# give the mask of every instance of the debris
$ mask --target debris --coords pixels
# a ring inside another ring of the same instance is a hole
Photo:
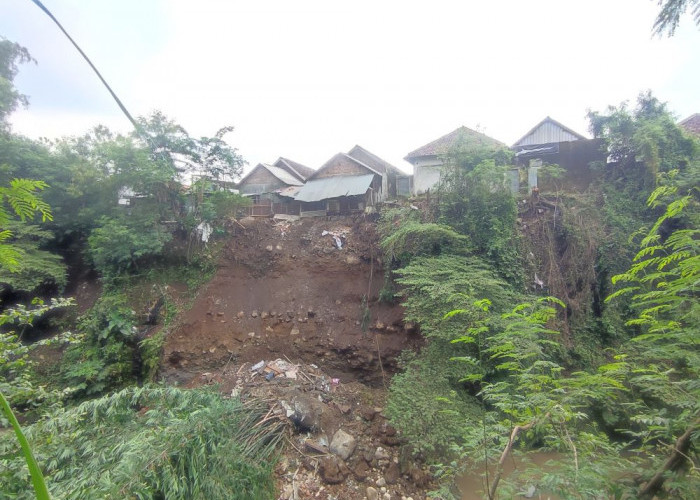
[[[196,233],[197,235],[203,243],[207,243],[210,237],[213,232],[211,225],[205,222],[201,222],[196,228]]]
[[[273,371],[271,371],[266,374],[265,379],[267,381],[271,381],[275,376],[275,372]]]
[[[544,286],[544,282],[538,277],[536,273],[535,272],[534,281],[535,286],[540,288],[541,290]]]
[[[264,368],[266,363],[265,362],[264,360],[261,360],[250,368],[250,370],[251,372],[260,370]]]
[[[333,436],[330,446],[330,451],[344,460],[347,460],[354,452],[356,445],[356,441],[354,437],[341,429],[339,429]]]
[[[305,443],[305,447],[309,450],[319,454],[327,454],[328,452],[327,448],[323,445],[319,443],[317,443],[311,440],[306,440]]]
[[[333,238],[337,248],[342,249],[343,244],[341,238],[341,237],[345,237],[345,234],[325,230],[322,232],[322,236],[330,235]]]

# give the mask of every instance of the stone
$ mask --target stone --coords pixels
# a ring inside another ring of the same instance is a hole
[[[380,487],[380,488],[385,486],[386,485],[386,481],[384,477],[380,477],[375,483],[376,485]]]
[[[293,326],[290,332],[290,335],[299,335],[300,331],[297,326]]]
[[[390,458],[390,454],[383,448],[381,447],[377,447],[376,452],[375,450],[374,458],[378,460],[387,460]]]
[[[339,429],[333,436],[330,446],[330,451],[346,461],[351,456],[355,449],[356,445],[356,441],[354,437],[341,429]]]
[[[391,500],[391,494],[387,492],[385,492],[383,496],[383,500]]]
[[[257,310],[255,310],[251,312],[251,317],[256,318],[260,315],[259,314]]]
[[[314,398],[305,394],[301,394],[294,397],[291,404],[291,408],[294,412],[289,417],[299,430],[302,432],[314,431],[320,427],[320,416],[322,412],[321,404]]]
[[[379,496],[379,495],[378,491],[374,488],[370,486],[366,488],[366,496],[367,500],[378,500]]]
[[[344,465],[338,457],[330,456],[322,459],[319,464],[319,472],[323,481],[328,484],[339,484],[345,480]]]
[[[400,477],[400,472],[398,464],[392,461],[390,465],[387,468],[384,474],[385,479],[387,484],[396,484]]]
[[[263,311],[260,316],[261,316],[261,319],[267,319],[269,317],[269,313],[265,311]]]
[[[357,481],[362,482],[368,478],[370,470],[369,466],[364,459],[360,458],[352,467],[352,471],[354,476]]]
[[[367,421],[373,421],[378,412],[377,413],[376,408],[362,407],[360,411],[360,413],[361,417]]]
[[[237,318],[241,319],[245,317],[245,312],[243,311],[239,311],[237,314]]]

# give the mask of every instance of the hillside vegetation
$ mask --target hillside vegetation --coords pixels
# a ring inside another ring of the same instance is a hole
[[[159,111],[139,120],[140,132],[122,136],[99,126],[85,135],[52,142],[32,140],[12,133],[6,116],[27,100],[12,87],[18,64],[31,59],[24,48],[0,39],[0,185],[0,277],[3,305],[0,315],[0,390],[26,431],[27,445],[9,410],[0,417],[0,426],[14,425],[19,442],[3,429],[0,447],[0,497],[32,498],[30,447],[52,495],[58,498],[276,498],[275,459],[284,448],[286,414],[274,413],[272,392],[244,400],[238,385],[221,392],[196,386],[215,377],[204,369],[250,374],[245,364],[287,349],[311,367],[333,370],[387,392],[385,408],[375,408],[369,390],[354,390],[352,403],[366,411],[363,417],[331,394],[339,379],[305,380],[344,423],[368,433],[371,426],[396,451],[376,459],[376,441],[360,466],[392,469],[418,491],[434,484],[433,498],[454,498],[453,480],[466,470],[483,476],[483,498],[509,498],[532,489],[563,498],[699,498],[700,378],[698,276],[700,269],[700,142],[677,127],[664,104],[645,93],[632,108],[627,103],[589,116],[592,133],[606,143],[610,162],[593,166],[595,180],[586,192],[540,191],[539,196],[513,195],[504,183],[512,152],[502,149],[459,144],[443,157],[447,173],[431,198],[381,206],[378,221],[361,218],[342,228],[355,236],[339,260],[333,243],[313,242],[328,227],[303,222],[294,227],[243,225],[235,218],[247,200],[217,186],[241,172],[244,161],[223,139],[227,126],[211,137],[194,138]],[[515,455],[527,458],[543,451],[556,453],[559,460],[544,467],[526,465],[506,476],[503,465]],[[297,472],[287,472],[293,492],[299,468],[316,474],[316,463],[300,452]],[[331,481],[314,491],[329,498],[358,489],[331,490]],[[183,189],[183,176],[195,171],[209,177]],[[431,469],[438,482],[425,481],[415,464]],[[167,386],[162,376],[166,371],[169,381],[185,380],[190,389]],[[68,298],[93,289],[89,303]],[[251,310],[234,310],[245,293]],[[201,238],[204,224],[213,231],[208,243]]]

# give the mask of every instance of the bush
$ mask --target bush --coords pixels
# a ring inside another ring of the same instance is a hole
[[[99,299],[92,309],[79,319],[78,328],[81,340],[68,348],[63,361],[63,375],[67,383],[81,395],[97,395],[114,388],[119,388],[133,381],[136,375],[140,373],[140,367],[135,363],[137,351],[134,326],[135,312],[127,305],[126,298],[120,294],[109,294]]]
[[[38,462],[43,466],[51,494],[56,498],[87,499],[99,498],[238,499],[273,499],[275,494],[272,472],[275,453],[281,439],[280,426],[274,419],[263,420],[268,408],[254,404],[242,405],[239,399],[225,399],[211,390],[185,390],[149,386],[129,389],[84,403],[77,407],[56,414],[51,419],[28,428],[27,434]],[[16,442],[4,439],[0,444],[0,491],[13,498],[33,498],[33,493],[27,488],[29,478]]]

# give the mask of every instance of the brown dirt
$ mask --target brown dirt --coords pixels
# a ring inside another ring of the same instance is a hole
[[[245,218],[222,250],[215,275],[199,292],[190,309],[182,314],[166,338],[160,372],[167,382],[191,387],[216,383],[223,394],[239,394],[244,399],[252,397],[268,401],[271,417],[287,423],[285,450],[276,470],[280,499],[365,499],[368,486],[376,489],[380,498],[424,500],[429,489],[428,475],[417,465],[401,457],[400,439],[383,413],[389,376],[396,370],[396,358],[404,349],[418,349],[422,337],[403,321],[403,308],[377,300],[385,280],[374,223],[362,217],[331,220],[309,219],[293,222]],[[318,406],[318,427],[311,431],[300,432],[287,417],[290,402],[301,396]],[[358,448],[346,462],[306,445],[308,441],[329,444],[335,432],[341,428],[355,437]],[[251,371],[250,367],[261,360],[293,363],[300,373],[294,380],[279,373],[269,381],[263,372]],[[323,230],[342,235],[342,249],[337,248],[332,235],[323,235]],[[368,328],[363,330],[364,297],[369,310]]]
[[[215,276],[199,293],[190,310],[183,314],[178,325],[168,337],[164,352],[163,373],[168,381],[185,384],[204,371],[211,371],[228,363],[238,364],[285,356],[296,361],[315,364],[335,377],[376,385],[382,383],[382,368],[387,376],[396,369],[395,357],[404,349],[417,347],[421,337],[405,329],[401,306],[378,302],[378,294],[384,282],[381,260],[378,256],[374,224],[361,218],[329,221],[310,219],[294,222],[278,222],[267,219],[244,219],[240,228],[223,250]],[[370,319],[366,332],[362,329],[363,297],[368,297]],[[324,230],[344,234],[342,249],[337,249],[331,235],[321,236]]]

